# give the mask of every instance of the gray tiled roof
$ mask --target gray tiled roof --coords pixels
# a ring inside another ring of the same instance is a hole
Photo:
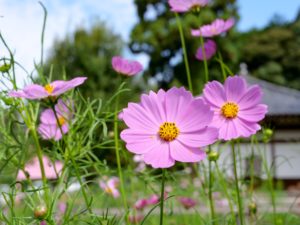
[[[296,115],[300,116],[300,91],[282,86],[278,85],[262,80],[259,79],[249,75],[242,75],[247,81],[250,84],[258,84],[262,89],[264,94],[263,95],[263,103],[267,104],[268,106],[268,115]]]

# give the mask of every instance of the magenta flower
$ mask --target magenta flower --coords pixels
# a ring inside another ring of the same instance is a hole
[[[140,199],[134,204],[134,208],[138,210],[143,210],[148,204],[148,203],[147,199]]]
[[[169,0],[168,2],[170,6],[172,11],[177,12],[185,12],[189,11],[193,9],[199,9],[204,6],[208,4],[208,0]]]
[[[231,28],[234,24],[235,23],[234,19],[231,18],[227,20],[226,21],[221,19],[217,19],[210,24],[202,26],[198,29],[192,29],[191,33],[193,37],[194,36],[211,37],[219,35],[224,32],[225,32]]]
[[[139,155],[143,155],[145,163],[150,165],[155,168],[167,168],[174,165],[175,161],[186,162],[197,162],[202,160],[206,157],[204,147],[215,142],[218,135],[217,129],[208,126],[211,122],[214,114],[201,98],[195,99],[191,93],[182,88],[174,87],[167,91],[159,90],[158,93],[150,92],[149,95],[143,94],[140,103],[129,103],[127,108],[123,110],[123,120],[129,128],[121,131],[121,137],[126,143],[126,147],[129,151]]]
[[[41,99],[51,97],[56,97],[82,84],[88,78],[86,77],[78,77],[68,81],[58,80],[44,86],[38,85],[39,84],[34,84],[27,86],[22,90],[14,91],[10,91],[8,95],[12,97],[24,98],[29,99]]]
[[[119,73],[124,75],[131,76],[135,75],[141,72],[143,69],[142,65],[139,62],[135,61],[130,61],[121,57],[122,56],[114,56],[112,59],[112,66],[115,71]]]
[[[205,101],[209,104],[214,113],[212,125],[219,129],[219,139],[229,140],[241,137],[248,137],[261,129],[261,128],[258,122],[264,118],[267,111],[267,105],[261,104],[262,92],[259,86],[255,85],[248,87],[247,86],[245,79],[238,76],[228,77],[225,82],[224,86],[217,81],[213,81],[206,84],[203,92]]]
[[[68,103],[63,102],[60,98],[55,106],[55,110],[58,118],[58,122],[56,118],[54,111],[51,109],[47,109],[43,111],[40,118],[41,122],[38,128],[38,131],[42,138],[47,140],[52,139],[56,140],[56,141],[61,139],[62,137],[61,129],[64,135],[65,134],[67,133],[69,129],[69,124],[73,116],[73,114],[71,110],[73,108],[72,103],[68,102]]]
[[[150,205],[154,205],[159,203],[160,201],[160,197],[158,195],[154,194],[150,196],[147,200],[147,204]]]
[[[189,209],[192,208],[197,205],[197,201],[194,200],[194,199],[187,197],[179,197],[178,200],[185,209]]]
[[[204,44],[205,57],[207,61],[208,60],[214,55],[215,55],[217,48],[216,43],[212,40],[207,40]],[[196,54],[196,58],[199,60],[204,60],[204,58],[202,46],[200,47],[199,47]]]
[[[115,177],[112,177],[106,181],[105,180],[101,180],[99,184],[102,189],[108,194],[113,196],[114,198],[118,198],[120,195],[120,193],[118,189],[117,188],[119,184],[119,178]]]

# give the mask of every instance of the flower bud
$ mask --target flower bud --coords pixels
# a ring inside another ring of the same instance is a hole
[[[208,153],[208,160],[211,161],[217,161],[219,157],[219,153],[215,151],[212,151]]]
[[[44,219],[46,217],[47,213],[47,207],[44,205],[40,205],[36,207],[34,211],[34,217],[38,219]]]
[[[273,130],[269,128],[267,128],[263,130],[263,141],[265,142],[269,142],[271,138],[273,135]]]
[[[254,215],[255,215],[257,211],[257,207],[256,203],[252,201],[253,202],[250,202],[248,206],[249,212],[249,214]]]

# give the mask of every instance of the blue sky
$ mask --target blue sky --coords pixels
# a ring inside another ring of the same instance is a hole
[[[92,19],[98,18],[107,22],[108,26],[116,32],[121,34],[124,40],[128,41],[131,29],[137,21],[136,11],[132,0],[42,0],[48,11],[48,16],[45,43],[46,54],[50,50],[54,40],[63,38],[67,33],[71,33],[78,26],[88,26]],[[7,42],[15,53],[15,58],[29,71],[33,70],[34,61],[38,61],[40,56],[40,36],[43,14],[37,0],[0,0],[0,31],[5,37]],[[237,26],[238,30],[245,31],[253,27],[260,28],[264,26],[268,23],[275,13],[281,15],[288,20],[294,19],[300,7],[300,1],[296,0],[287,0],[283,1],[275,0],[238,0],[241,19]],[[147,57],[138,55],[138,59],[145,65],[147,64]],[[0,57],[7,55],[0,43]],[[20,78],[25,77],[20,70]],[[129,55],[128,51],[124,54]]]

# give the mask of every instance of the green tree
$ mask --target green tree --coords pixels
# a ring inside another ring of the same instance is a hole
[[[293,22],[285,22],[281,17],[275,16],[267,27],[261,30],[253,30],[241,35],[240,44],[240,61],[247,63],[250,73],[255,76],[272,82],[290,87],[300,89],[300,47],[299,49],[300,41],[300,15]]]
[[[124,45],[121,37],[110,30],[107,27],[103,22],[96,22],[91,28],[87,29],[83,27],[79,27],[74,33],[68,35],[62,40],[56,40],[46,63],[47,73],[50,73],[50,69],[53,65],[53,79],[62,79],[62,74],[66,73],[66,78],[69,79],[78,76],[87,76],[88,78],[85,84],[80,88],[81,92],[84,96],[106,98],[112,95],[120,83],[116,79],[120,79],[112,69],[111,62],[111,58],[115,55],[119,55],[121,52]]]
[[[169,10],[168,0],[135,0],[135,4],[137,9],[139,20],[131,32],[131,37],[130,48],[133,53],[146,53],[150,58],[149,68],[146,74],[156,77],[160,82],[160,86],[164,87],[168,87],[170,83],[174,84],[178,83],[186,85],[187,83],[184,64],[182,58],[182,51],[179,33],[174,13]],[[190,64],[194,89],[199,93],[201,89],[204,79],[203,64],[195,59],[195,54],[197,49],[200,45],[200,38],[192,37],[190,33],[191,28],[197,28],[201,25],[209,23],[219,17],[226,19],[230,17],[237,19],[237,8],[235,0],[216,0],[210,5],[201,9],[199,15],[191,13],[180,14],[187,46],[188,57]],[[218,47],[223,55],[224,61],[230,65],[235,64],[236,66],[237,55],[234,43],[234,34],[228,34],[226,38],[220,37],[216,38],[218,43]],[[210,79],[221,79],[222,76],[219,65],[214,61],[209,62],[210,69]]]

